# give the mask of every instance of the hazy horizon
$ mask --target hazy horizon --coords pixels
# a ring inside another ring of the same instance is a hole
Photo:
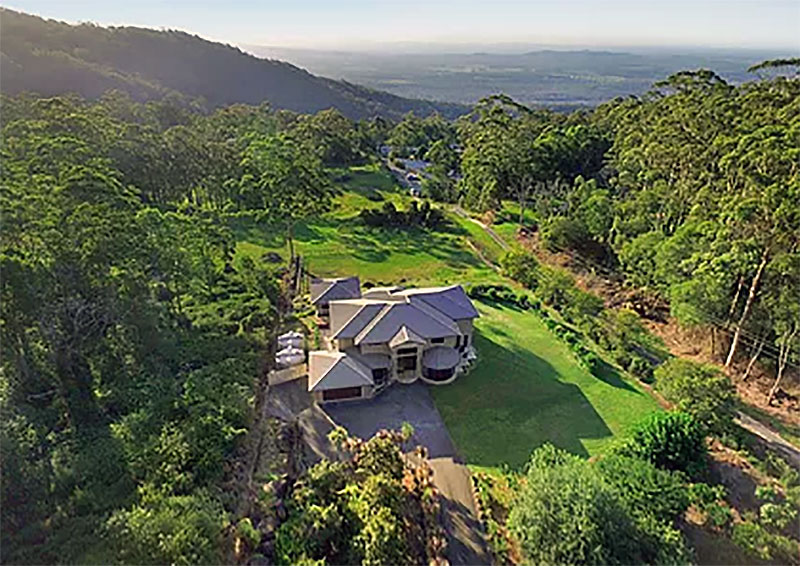
[[[371,2],[367,0],[350,0],[333,3],[317,0],[291,3],[247,0],[232,0],[224,4],[207,0],[193,2],[145,0],[133,4],[100,1],[14,0],[1,3],[4,7],[71,23],[89,22],[105,25],[177,29],[213,40],[241,46],[348,51],[409,51],[428,52],[539,48],[544,49],[669,49],[678,50],[735,49],[792,52],[800,51],[800,2],[793,0],[638,0],[611,0],[601,3],[590,0],[540,0],[534,1],[502,0],[490,3],[467,0],[454,5],[441,1]]]

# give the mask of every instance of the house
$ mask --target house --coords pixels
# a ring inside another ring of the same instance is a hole
[[[361,297],[360,284],[358,277],[350,277],[348,278],[314,279],[310,282],[310,292],[312,305],[316,308],[317,314],[325,322],[327,322],[329,313],[329,304],[331,300],[348,299],[356,299]]]
[[[408,289],[385,287],[368,289],[353,298],[332,299],[328,301],[329,327],[325,350],[310,351],[308,388],[317,402],[370,398],[394,382],[407,384],[419,380],[433,384],[449,383],[466,370],[475,358],[473,343],[473,321],[479,315],[460,284],[446,287]]]

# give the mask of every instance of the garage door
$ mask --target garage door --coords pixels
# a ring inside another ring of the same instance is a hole
[[[360,398],[362,396],[361,392],[362,388],[359,386],[351,387],[323,390],[323,400],[325,401]]]

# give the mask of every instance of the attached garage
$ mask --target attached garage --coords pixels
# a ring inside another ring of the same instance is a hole
[[[373,395],[374,387],[371,370],[353,358],[341,352],[331,351],[315,351],[310,353],[309,360],[309,390],[317,402],[332,402],[368,398]]]
[[[358,386],[353,387],[349,387],[330,389],[323,390],[322,395],[323,401],[331,401],[351,399],[357,399],[362,397],[362,387]]]

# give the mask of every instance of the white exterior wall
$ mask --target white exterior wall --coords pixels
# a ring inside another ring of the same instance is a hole
[[[361,354],[391,354],[391,350],[387,344],[361,344],[360,349]]]

